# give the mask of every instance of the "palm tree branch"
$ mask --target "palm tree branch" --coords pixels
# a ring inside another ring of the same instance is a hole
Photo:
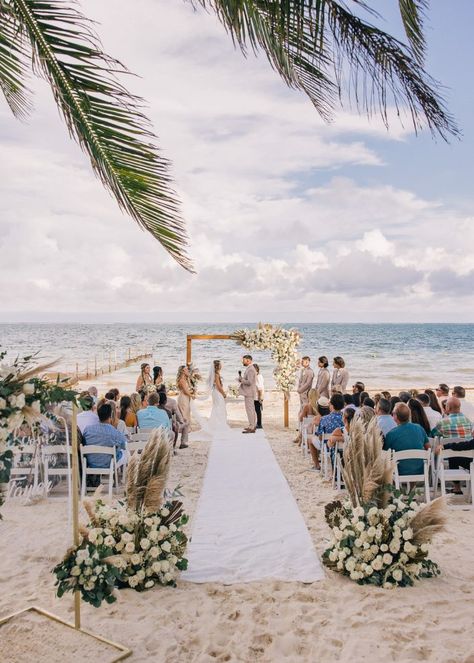
[[[182,266],[192,272],[192,265],[185,251],[187,239],[176,195],[172,190],[168,163],[155,146],[156,139],[142,110],[142,100],[130,94],[118,80],[117,75],[128,73],[121,63],[105,54],[89,21],[79,12],[63,0],[11,0],[18,20],[32,43],[35,70],[44,76],[49,82],[70,134],[90,157],[93,169],[124,210],[144,229],[151,233]]]
[[[405,32],[413,53],[418,62],[422,64],[424,60],[426,45],[424,34],[424,20],[426,11],[428,8],[428,4],[427,0],[399,0],[399,9]]]
[[[18,24],[8,5],[1,3],[0,8],[0,88],[13,114],[19,119],[25,119],[31,111],[30,91],[25,82],[28,76],[28,60],[31,55],[24,40],[20,36],[18,30]]]

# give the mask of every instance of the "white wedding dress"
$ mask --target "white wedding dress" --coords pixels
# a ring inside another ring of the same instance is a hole
[[[207,392],[203,399],[208,399],[210,394],[212,401],[212,407],[209,419],[204,417],[200,414],[195,401],[191,400],[191,410],[193,418],[200,426],[199,436],[203,434],[211,438],[217,435],[223,435],[227,433],[231,430],[227,422],[227,416],[226,403],[225,399],[215,385],[215,375],[214,366],[212,365],[207,382]]]

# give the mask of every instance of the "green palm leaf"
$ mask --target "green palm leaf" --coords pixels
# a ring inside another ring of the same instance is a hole
[[[439,86],[423,69],[420,63],[424,50],[422,15],[426,0],[399,0],[401,14],[411,49],[387,33],[368,23],[349,11],[345,3],[332,0],[190,0],[214,11],[234,40],[246,54],[248,47],[265,52],[271,63],[289,85],[303,90],[309,97],[321,115],[327,119],[334,111],[336,99],[346,93],[355,101],[357,108],[370,114],[378,112],[388,127],[387,107],[393,103],[398,110],[407,108],[416,132],[425,125],[445,139],[450,135],[458,135],[458,130],[453,119],[446,110]],[[373,16],[379,15],[362,0],[355,0],[356,4]]]
[[[130,94],[118,80],[117,74],[127,73],[123,65],[103,52],[98,38],[87,19],[66,0],[9,0],[9,7],[16,18],[16,27],[24,44],[30,41],[33,51],[34,69],[48,80],[71,135],[90,157],[93,169],[121,206],[141,227],[151,233],[180,264],[191,271],[192,265],[185,252],[186,235],[176,195],[172,190],[168,162],[155,147],[156,138],[152,132],[148,120],[141,110],[142,100]]]
[[[0,89],[3,93],[7,102],[15,116],[20,119],[25,119],[31,110],[30,93],[25,82],[29,72],[28,59],[31,55],[26,46],[18,36],[16,22],[10,12],[8,5],[0,4]]]

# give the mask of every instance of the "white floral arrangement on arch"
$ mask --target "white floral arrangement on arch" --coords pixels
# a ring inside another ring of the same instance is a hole
[[[294,329],[287,329],[269,324],[260,324],[253,330],[248,329],[238,330],[232,334],[232,338],[249,351],[256,350],[270,350],[272,358],[276,365],[274,376],[277,388],[288,395],[295,383],[298,366],[298,354],[297,350],[300,340],[300,333]]]
[[[375,423],[371,423],[366,431],[361,422],[356,421],[351,425],[350,440],[343,454],[343,480],[349,497],[343,501],[337,500],[325,505],[325,516],[332,533],[332,541],[323,554],[323,563],[329,568],[361,584],[372,584],[386,588],[411,586],[418,579],[439,575],[440,571],[438,565],[427,557],[433,536],[444,528],[446,518],[444,498],[439,498],[428,504],[418,504],[415,499],[415,490],[406,495],[392,487],[392,462],[389,452],[383,451],[380,431]]]

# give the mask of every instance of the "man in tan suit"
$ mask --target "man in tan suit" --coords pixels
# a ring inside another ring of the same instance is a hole
[[[247,368],[242,376],[239,371],[239,380],[240,384],[239,393],[243,395],[245,400],[245,406],[249,424],[248,428],[244,429],[243,433],[255,433],[257,421],[255,407],[255,400],[257,400],[257,388],[256,384],[257,378],[257,374],[251,355],[244,355],[242,359],[242,364]]]
[[[300,415],[305,405],[308,403],[308,395],[311,388],[314,377],[314,372],[310,366],[310,357],[306,356],[302,358],[301,363],[302,368],[301,371],[297,388],[297,392],[300,398]]]

